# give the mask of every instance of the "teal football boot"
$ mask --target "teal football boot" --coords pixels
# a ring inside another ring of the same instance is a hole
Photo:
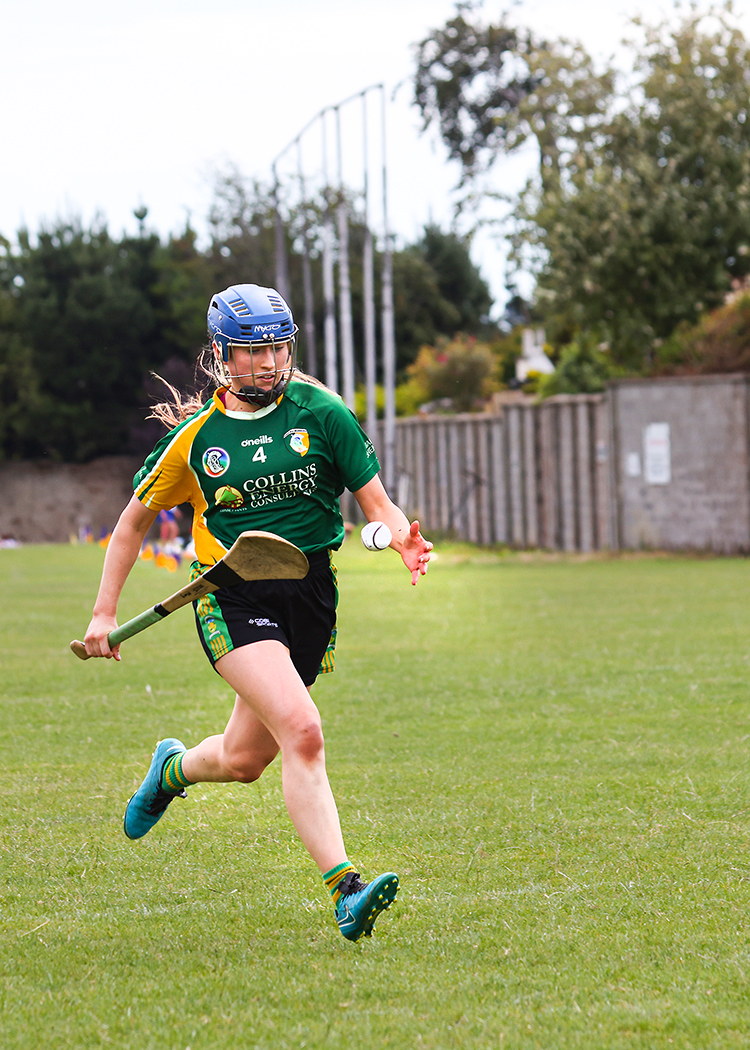
[[[149,769],[141,785],[128,802],[124,817],[124,830],[127,837],[134,840],[144,836],[160,819],[168,806],[175,797],[187,797],[186,791],[171,792],[162,788],[161,784],[163,768],[167,760],[174,755],[187,750],[182,742],[174,738],[167,738],[158,743],[154,752]]]
[[[339,885],[341,895],[335,907],[335,917],[342,934],[351,941],[357,941],[363,936],[371,936],[374,923],[380,913],[388,909],[396,896],[399,884],[398,876],[392,872],[381,875],[366,885],[357,872],[349,872]]]

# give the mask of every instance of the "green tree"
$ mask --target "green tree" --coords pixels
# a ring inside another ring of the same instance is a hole
[[[704,28],[704,18],[695,14],[676,27],[661,26],[646,31],[646,44],[638,63],[639,89],[633,93],[638,100],[614,118],[596,146],[569,167],[567,178],[558,191],[538,194],[518,212],[525,220],[516,237],[517,258],[529,247],[537,253],[538,302],[542,305],[553,337],[562,340],[580,330],[593,330],[610,343],[615,360],[635,368],[650,367],[655,346],[683,322],[693,323],[702,309],[719,304],[732,281],[750,272],[750,127],[748,97],[750,89],[750,49],[725,10]]]
[[[438,288],[442,297],[454,306],[458,314],[458,330],[469,335],[478,335],[489,326],[488,317],[493,301],[488,286],[470,255],[470,238],[461,236],[455,231],[444,231],[435,224],[428,224],[421,239],[416,246],[436,275]]]
[[[413,361],[422,345],[433,345],[441,335],[448,335],[457,331],[460,325],[460,314],[455,305],[441,295],[438,277],[417,246],[409,246],[395,253],[393,259],[394,321],[397,352],[397,368],[400,373]]]
[[[423,118],[424,128],[436,122],[450,157],[461,162],[462,184],[473,181],[501,155],[511,153],[532,138],[539,151],[539,170],[543,186],[551,189],[559,185],[561,168],[569,151],[589,139],[606,118],[612,95],[612,71],[597,72],[588,53],[578,43],[561,40],[552,42],[537,38],[531,32],[511,26],[507,21],[484,24],[478,16],[472,17],[473,4],[459,3],[454,17],[417,44],[414,100]]]
[[[650,367],[656,347],[681,323],[693,323],[702,310],[720,302],[731,282],[750,273],[750,118],[750,49],[727,4],[701,15],[695,8],[678,23],[641,27],[643,42],[633,48],[633,71],[616,82],[610,69],[598,74],[582,47],[564,41],[542,42],[504,22],[487,28],[465,3],[450,22],[419,45],[414,95],[426,123],[438,119],[449,154],[461,161],[464,179],[479,196],[484,190],[478,176],[497,159],[533,136],[539,148],[539,173],[513,206],[510,226],[513,264],[534,274],[537,284],[533,311],[557,346],[569,344],[581,331],[609,344],[615,364],[637,369]]]
[[[7,262],[13,273],[14,298],[10,318],[4,318],[4,339],[22,344],[26,386],[33,395],[14,407],[13,439],[4,454],[50,457],[70,461],[84,461],[96,455],[121,453],[128,450],[129,428],[144,400],[143,383],[148,371],[165,359],[167,348],[159,333],[158,312],[162,304],[157,293],[159,238],[150,234],[114,242],[102,221],[85,230],[77,220],[42,229],[34,243],[26,230],[19,233],[19,250]]]
[[[207,254],[211,267],[214,290],[236,283],[253,283],[265,286],[274,286],[276,282],[275,227],[275,210],[272,191],[258,180],[247,180],[236,169],[231,168],[216,174],[213,199],[209,213],[209,223],[211,231],[211,245]],[[287,224],[287,253],[290,249],[289,224]]]
[[[158,299],[157,319],[166,348],[179,360],[188,363],[194,362],[199,351],[206,341],[206,313],[210,297],[217,289],[211,256],[198,247],[196,231],[188,223],[182,231],[171,235],[159,251],[155,259],[158,275],[154,290]]]
[[[30,348],[25,344],[19,319],[19,288],[17,282],[16,262],[9,240],[0,237],[0,459],[17,459],[23,456],[30,427],[29,417],[39,399],[39,379],[32,365]]]

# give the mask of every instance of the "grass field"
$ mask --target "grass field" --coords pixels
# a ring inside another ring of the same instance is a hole
[[[366,875],[393,868],[402,878],[400,901],[378,921],[373,939],[352,945],[339,935],[319,875],[293,834],[284,809],[276,764],[256,785],[195,786],[146,839],[131,844],[120,830],[123,805],[142,776],[157,738],[175,734],[190,744],[222,728],[230,696],[201,654],[187,610],[124,644],[122,664],[76,661],[66,644],[86,628],[103,555],[99,547],[35,547],[0,551],[0,584],[7,603],[0,644],[2,797],[0,803],[0,1045],[2,1049],[281,1050],[288,1048],[544,1048],[745,1048],[750,1030],[750,850],[749,775],[750,561],[645,557],[610,560],[533,559],[447,546],[425,580],[413,590],[393,554],[371,555],[351,540],[340,554],[339,670],[315,686],[325,725],[329,768],[352,858]],[[138,562],[121,605],[124,620],[177,588],[182,579]]]

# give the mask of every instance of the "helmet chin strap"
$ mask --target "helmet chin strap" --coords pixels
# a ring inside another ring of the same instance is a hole
[[[262,390],[254,386],[243,386],[238,390],[231,388],[231,393],[239,400],[260,407],[266,407],[278,399],[283,392],[287,384],[285,379],[281,379],[274,387],[269,390]]]
[[[271,388],[261,388],[254,384],[246,384],[241,381],[250,377],[257,382],[256,376],[240,375],[232,377],[242,383],[237,390],[230,382],[231,393],[239,400],[257,407],[267,407],[279,399],[288,385],[294,370],[294,365],[291,354],[290,359],[284,368],[276,371],[274,376],[276,380]]]

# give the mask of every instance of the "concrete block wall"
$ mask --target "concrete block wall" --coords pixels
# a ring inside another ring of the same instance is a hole
[[[614,462],[616,497],[614,523],[616,546],[627,549],[643,547],[682,550],[708,550],[723,553],[750,552],[750,463],[748,455],[750,383],[745,375],[725,376],[673,377],[656,380],[622,380],[611,385],[608,396],[616,456]]]
[[[0,463],[0,537],[9,536],[23,543],[66,542],[87,525],[97,540],[102,529],[111,530],[132,494],[132,477],[141,464],[141,459],[126,457],[105,457],[84,465],[41,462],[21,463]]]

